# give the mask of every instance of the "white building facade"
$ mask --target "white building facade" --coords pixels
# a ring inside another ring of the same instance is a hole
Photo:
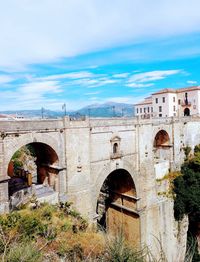
[[[164,89],[152,94],[152,96],[145,99],[142,102],[135,104],[135,115],[142,118],[159,117],[164,117],[181,116],[200,115],[200,86],[194,86],[180,89]]]

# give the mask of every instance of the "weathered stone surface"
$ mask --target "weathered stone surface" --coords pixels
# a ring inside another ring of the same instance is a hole
[[[183,148],[188,145],[194,148],[195,145],[200,143],[200,118],[178,118],[154,119],[142,120],[134,118],[108,119],[89,119],[87,118],[83,121],[70,121],[67,117],[62,120],[46,120],[0,121],[0,212],[5,212],[8,208],[9,199],[8,195],[7,172],[8,165],[14,153],[23,146],[30,143],[41,143],[46,144],[54,150],[58,157],[58,166],[63,168],[58,175],[57,189],[60,195],[60,199],[66,199],[73,202],[77,209],[84,215],[91,219],[96,216],[96,208],[98,196],[103,183],[109,174],[117,169],[125,169],[132,176],[135,186],[137,195],[140,199],[137,203],[137,208],[140,218],[140,224],[141,244],[145,244],[150,245],[153,253],[157,254],[159,249],[158,240],[160,241],[169,262],[182,261],[182,255],[185,251],[186,236],[187,228],[187,221],[183,228],[180,241],[177,224],[174,220],[173,215],[173,202],[166,198],[158,196],[156,178],[161,178],[167,173],[168,169],[173,170],[179,169],[184,158],[184,153]],[[165,145],[155,148],[154,140],[157,133],[161,130],[166,131],[169,137],[169,141]],[[118,150],[117,155],[113,150],[113,142],[118,143]]]

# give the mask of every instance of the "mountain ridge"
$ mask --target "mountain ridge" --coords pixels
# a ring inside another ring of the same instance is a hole
[[[66,110],[66,115],[87,115],[91,117],[117,117],[128,116],[126,117],[134,116],[134,107],[132,104],[120,103],[111,102],[107,102],[102,104],[100,103],[92,104],[79,109],[74,111],[70,110],[70,111]],[[13,115],[17,115],[25,117],[25,118],[29,117],[31,118],[36,117],[53,118],[57,118],[65,116],[65,112],[63,111],[52,110],[43,108],[42,109],[24,110],[12,110],[0,111],[0,114]]]

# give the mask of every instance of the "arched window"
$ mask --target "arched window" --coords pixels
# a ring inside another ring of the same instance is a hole
[[[184,116],[190,116],[190,109],[186,107],[184,110]]]
[[[160,130],[156,135],[154,141],[154,147],[169,147],[170,145],[170,141],[168,133],[164,130]]]
[[[118,143],[114,143],[113,148],[113,154],[116,154],[118,151]]]

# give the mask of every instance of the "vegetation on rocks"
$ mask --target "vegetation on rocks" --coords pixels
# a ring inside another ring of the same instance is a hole
[[[112,238],[102,232],[97,232],[96,227],[89,226],[86,220],[76,211],[72,207],[70,203],[60,203],[59,205],[39,204],[36,202],[23,206],[18,210],[0,216],[0,259],[4,262],[13,262],[22,261],[26,262],[69,261],[77,262],[81,261],[88,262],[143,262],[147,261],[151,262],[162,261],[166,261],[162,253],[158,261],[154,258],[148,248],[144,248],[141,250],[136,250],[126,243],[122,235]]]
[[[185,151],[186,156],[185,161],[181,168],[181,175],[174,179],[174,185],[173,190],[175,195],[174,204],[174,215],[176,220],[181,221],[184,215],[188,215],[189,220],[188,241],[188,246],[191,246],[192,240],[197,238],[199,234],[200,216],[200,145],[197,145],[194,149],[194,155],[191,154],[191,148],[187,148]],[[196,246],[196,251],[193,257],[193,261],[200,261],[200,256],[197,251],[197,243]]]

